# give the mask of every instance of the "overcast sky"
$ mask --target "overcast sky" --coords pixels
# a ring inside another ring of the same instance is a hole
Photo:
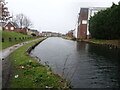
[[[13,13],[13,15],[17,14],[22,13],[29,17],[33,23],[33,28],[39,30],[40,32],[43,31],[51,31],[56,32],[65,33],[70,30],[75,28],[75,27],[77,20],[78,14],[80,10],[80,7],[110,7],[112,5],[112,1],[113,2],[117,4],[119,0],[5,0],[9,3],[7,5],[9,9],[11,16]]]

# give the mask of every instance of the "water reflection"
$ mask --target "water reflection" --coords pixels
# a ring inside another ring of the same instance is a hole
[[[59,74],[65,76],[63,77],[70,81],[72,85],[76,88],[107,88],[120,87],[120,77],[119,79],[120,74],[119,72],[120,60],[119,56],[120,54],[120,50],[110,49],[106,47],[93,44],[90,44],[82,42],[78,42],[67,40],[65,40],[61,38],[49,38],[36,47],[31,53],[34,55],[32,56],[38,56],[43,62],[48,61],[50,66],[52,67],[53,71]]]
[[[115,87],[120,87],[120,79],[119,75],[120,77],[120,71],[119,73],[120,69],[120,59],[119,54],[120,56],[120,50],[118,49],[110,49],[109,47],[92,44],[89,44],[89,47],[88,52],[89,50],[89,55],[88,55],[89,57],[94,59],[94,61],[92,62],[94,66],[96,66],[97,69],[96,70],[97,72],[96,73],[101,75],[102,79],[101,81],[105,84],[107,84],[107,87],[112,87],[110,86]]]

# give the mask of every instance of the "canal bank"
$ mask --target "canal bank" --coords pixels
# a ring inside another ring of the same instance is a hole
[[[75,37],[63,36],[62,37],[63,39],[72,40],[74,40],[75,42],[76,38]]]
[[[53,73],[51,69],[48,65],[42,65],[39,61],[34,58],[30,57],[29,54],[26,53],[29,52],[38,44],[42,41],[44,40],[39,40],[41,41],[36,41],[25,45],[21,47],[15,51],[11,54],[11,60],[13,68],[11,75],[10,81],[9,82],[9,86],[7,87],[12,88],[68,88],[68,86],[67,82],[58,75]]]
[[[100,45],[108,46],[110,49],[114,48],[118,49],[116,48],[120,48],[120,40],[104,40],[90,39],[77,39],[74,37],[64,36],[61,38],[69,40],[74,40],[75,41],[76,40],[77,41],[90,43]]]
[[[101,45],[107,46],[111,49],[114,48],[118,49],[116,48],[120,48],[120,40],[103,40],[89,39],[85,39],[81,40],[77,40],[80,41],[90,43]]]

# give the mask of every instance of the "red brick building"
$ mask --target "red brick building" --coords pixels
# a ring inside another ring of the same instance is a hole
[[[69,32],[65,35],[72,37],[75,35],[73,35],[74,31],[75,30],[72,30],[68,31]]]
[[[4,27],[3,25],[3,30],[6,31],[10,31],[19,32],[18,25],[12,22],[8,22],[7,25],[6,23]]]
[[[16,23],[12,22],[8,22],[4,27],[3,25],[3,30],[6,31],[11,31],[20,33],[27,34],[28,29],[25,28],[21,29],[19,27]]]
[[[87,39],[87,30],[88,16],[89,8],[81,8],[79,15],[78,22],[78,27],[77,38],[83,39]]]
[[[27,34],[28,30],[27,28],[23,28],[19,30],[20,32],[19,33]]]

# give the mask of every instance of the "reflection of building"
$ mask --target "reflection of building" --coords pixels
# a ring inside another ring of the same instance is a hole
[[[98,7],[94,7],[92,8],[81,8],[80,11],[78,21],[78,25],[76,29],[77,33],[76,32],[77,36],[76,34],[77,38],[84,39],[90,38],[89,37],[89,30],[88,32],[89,28],[89,21],[91,16],[94,16],[94,14],[101,10],[107,9],[105,8],[100,7],[96,8]]]
[[[77,51],[85,51],[86,45],[87,44],[83,42],[83,43],[76,42],[76,47]]]

